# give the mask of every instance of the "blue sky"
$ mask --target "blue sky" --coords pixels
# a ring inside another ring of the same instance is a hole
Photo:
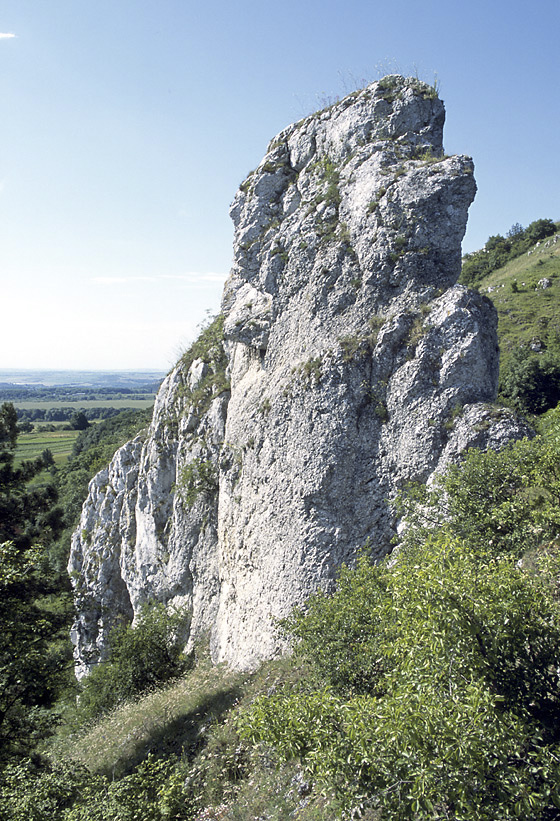
[[[478,188],[463,247],[466,252],[481,247],[488,236],[544,216],[560,220],[560,3],[556,0],[536,0],[532,3],[474,0],[468,3],[401,0],[289,0],[271,5],[258,0],[89,0],[2,0],[0,7],[0,98],[3,107],[0,134],[0,270],[3,277],[0,368],[169,368],[194,335],[206,312],[218,310],[222,285],[231,263],[232,229],[227,210],[241,180],[259,163],[270,139],[285,126],[362,83],[395,71],[437,81],[447,109],[445,151],[473,155]]]

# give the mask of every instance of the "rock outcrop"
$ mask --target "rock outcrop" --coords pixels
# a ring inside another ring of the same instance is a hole
[[[274,622],[319,587],[329,587],[341,562],[351,562],[366,541],[378,557],[388,552],[396,525],[389,501],[408,480],[426,481],[469,446],[498,447],[528,431],[507,412],[488,408],[497,391],[498,359],[495,310],[487,298],[456,284],[460,271],[460,246],[475,188],[471,159],[443,154],[444,107],[431,88],[415,80],[391,76],[284,130],[272,141],[261,164],[240,187],[230,211],[235,225],[234,265],[224,291],[222,313],[162,384],[149,433],[120,449],[108,469],[94,478],[73,543],[70,565],[81,612],[73,632],[80,674],[105,652],[107,632],[117,619],[130,619],[149,597],[193,608],[192,639],[209,631],[213,657],[237,667],[250,667],[283,649]]]

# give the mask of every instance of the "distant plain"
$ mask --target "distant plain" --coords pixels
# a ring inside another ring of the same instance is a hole
[[[84,411],[88,417],[103,416],[95,413],[96,409],[110,408],[118,411],[127,409],[138,410],[153,407],[157,387],[165,374],[158,371],[57,371],[4,369],[0,371],[0,402],[9,401],[21,412],[38,410],[44,412],[64,409],[78,412]],[[80,431],[68,429],[68,420],[62,421],[51,418],[33,420],[34,430],[20,433],[17,446],[16,463],[40,457],[45,450],[51,451],[56,467],[62,466],[72,454],[73,446]],[[90,424],[96,424],[98,419],[90,417]]]

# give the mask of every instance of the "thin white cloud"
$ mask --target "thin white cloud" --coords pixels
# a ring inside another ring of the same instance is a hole
[[[104,285],[115,285],[143,283],[160,283],[164,280],[182,282],[186,284],[213,283],[224,283],[228,274],[213,272],[189,272],[184,274],[172,275],[148,276],[130,276],[126,277],[118,276],[113,277],[109,276],[105,276],[93,277],[91,281],[97,284]]]
[[[120,277],[93,277],[91,281],[97,284],[109,285],[124,284],[134,284],[140,282],[157,282],[159,278],[155,277],[142,276]]]
[[[0,39],[9,39],[14,38],[17,36],[13,33],[0,33]]]
[[[186,274],[176,275],[163,275],[161,279],[179,280],[189,282],[224,282],[228,276],[225,273],[209,272],[204,273],[200,272],[191,272]]]

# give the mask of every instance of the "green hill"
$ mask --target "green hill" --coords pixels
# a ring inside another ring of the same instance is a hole
[[[342,568],[334,595],[316,594],[283,625],[295,642],[295,655],[267,662],[250,674],[210,665],[206,646],[196,647],[192,667],[184,676],[109,707],[100,701],[98,720],[83,722],[83,708],[94,681],[121,684],[141,669],[155,634],[141,622],[132,632],[140,635],[127,655],[107,662],[82,683],[79,703],[70,694],[55,707],[56,735],[37,739],[32,757],[15,752],[0,765],[0,821],[350,821],[404,821],[525,819],[548,821],[560,818],[560,596],[559,494],[560,408],[541,417],[537,437],[515,443],[498,453],[471,451],[462,464],[449,469],[440,487],[402,499],[411,519],[397,560],[376,565],[364,552],[354,569]],[[0,580],[5,588],[18,581],[18,566]],[[34,650],[21,648],[24,660]]]
[[[527,247],[526,241],[518,244],[526,249],[502,265],[482,275],[485,266],[490,267],[501,258],[495,254],[496,246],[508,241],[503,238],[491,237],[483,250],[464,256],[461,283],[473,286],[492,300],[498,311],[498,334],[501,353],[500,376],[500,392],[501,398],[523,413],[540,413],[556,405],[560,397],[560,223],[542,220],[537,222],[553,225],[556,231]]]

